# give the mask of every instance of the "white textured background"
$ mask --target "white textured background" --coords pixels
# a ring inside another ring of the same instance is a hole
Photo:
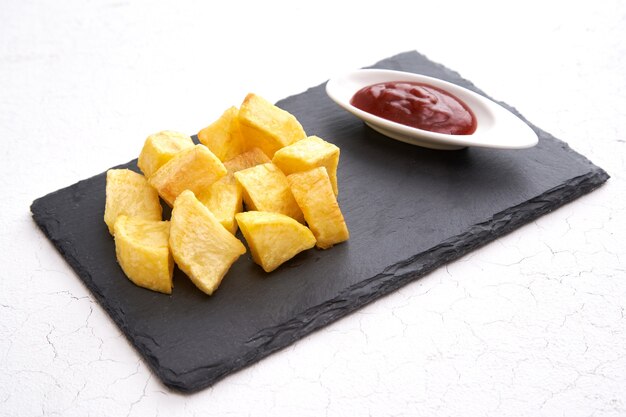
[[[493,1],[451,2],[236,1],[43,1],[3,0],[0,4],[0,254],[0,416],[252,416],[363,416],[625,416],[626,412],[626,186],[623,161],[626,148],[626,4],[621,1],[568,2],[531,1],[513,4]],[[194,134],[251,90],[273,101],[321,83],[339,71],[368,65],[388,56],[414,48],[460,73],[492,96],[510,103],[536,125],[561,138],[613,176],[604,187],[433,273],[195,395],[171,393],[155,377],[32,221],[28,208],[33,199],[134,158],[148,134],[167,128]]]

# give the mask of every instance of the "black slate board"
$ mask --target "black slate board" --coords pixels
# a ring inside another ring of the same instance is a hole
[[[296,257],[268,276],[245,255],[236,262],[219,289],[211,298],[198,291],[180,271],[175,272],[175,288],[171,297],[141,289],[128,282],[115,261],[114,243],[103,222],[105,174],[97,175],[34,201],[31,208],[34,219],[162,381],[171,388],[188,392],[205,388],[228,374],[251,363],[448,262],[602,185],[608,178],[607,173],[547,133],[533,126],[541,140],[533,149],[506,151],[474,148],[457,151],[435,151],[412,146],[383,137],[331,102],[321,85],[277,103],[298,117],[307,132],[332,141],[341,148],[339,201],[351,233],[351,240],[326,251],[310,250]],[[412,51],[380,61],[375,67],[410,71],[438,77],[483,93],[458,74]],[[136,169],[135,160],[121,166]]]

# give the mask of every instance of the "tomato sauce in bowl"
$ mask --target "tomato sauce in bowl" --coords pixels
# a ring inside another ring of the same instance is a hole
[[[476,129],[477,125],[476,118],[471,110],[463,101],[442,89],[428,84],[404,81],[393,81],[374,84],[363,88],[356,92],[349,103],[354,106],[369,113],[391,121],[424,130],[440,133],[455,135],[471,135]]]

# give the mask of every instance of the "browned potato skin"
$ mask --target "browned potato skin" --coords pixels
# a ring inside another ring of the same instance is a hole
[[[229,160],[223,163],[226,168],[233,173],[239,171],[258,165],[271,162],[270,158],[259,148],[254,147],[245,152],[244,152]]]

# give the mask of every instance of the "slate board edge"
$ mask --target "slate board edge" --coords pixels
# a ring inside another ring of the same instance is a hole
[[[454,237],[414,257],[387,268],[384,272],[347,289],[333,299],[308,310],[288,321],[272,328],[268,328],[248,342],[252,344],[262,340],[260,344],[247,355],[232,362],[223,363],[200,369],[194,382],[184,381],[171,374],[166,374],[155,368],[155,370],[169,387],[185,392],[194,392],[212,385],[224,377],[285,347],[313,332],[341,318],[375,300],[419,278],[441,266],[461,257],[478,247],[485,245],[502,236],[594,190],[606,182],[609,176],[603,169],[597,168],[588,174],[574,178],[566,183],[522,204],[508,209],[497,214],[488,221],[474,226],[464,233]]]
[[[44,234],[79,277],[82,282],[96,299],[98,303],[108,314],[113,321],[119,328],[121,332],[137,350],[140,356],[146,358],[148,363],[153,371],[161,378],[161,372],[157,367],[158,361],[149,353],[151,349],[137,338],[141,337],[146,337],[152,339],[150,336],[134,333],[136,337],[132,337],[127,327],[123,309],[113,300],[105,298],[94,283],[88,270],[82,267],[80,262],[73,254],[73,246],[68,241],[61,239],[57,239],[52,231],[53,225],[57,221],[54,217],[47,214],[44,208],[47,199],[85,182],[104,174],[102,173],[80,181],[72,185],[50,193],[33,201],[30,208],[32,217],[36,224]],[[125,165],[123,164],[110,169]]]
[[[34,221],[63,256],[114,321],[166,386],[179,391],[191,393],[212,385],[226,376],[283,348],[303,337],[430,272],[439,267],[463,256],[476,248],[487,244],[509,232],[546,214],[601,186],[610,176],[600,168],[596,168],[586,175],[574,178],[566,183],[524,203],[501,212],[485,222],[474,226],[464,233],[454,237],[412,258],[388,267],[384,272],[347,289],[333,299],[306,311],[290,320],[272,328],[268,328],[247,342],[254,346],[249,354],[234,361],[205,366],[183,374],[177,374],[159,364],[158,359],[150,353],[150,348],[140,339],[147,336],[124,331],[126,327],[123,311],[111,300],[106,300],[97,290],[89,274],[72,255],[71,244],[54,238],[50,231],[50,218],[38,209],[38,203],[47,197],[35,200],[31,207]]]

